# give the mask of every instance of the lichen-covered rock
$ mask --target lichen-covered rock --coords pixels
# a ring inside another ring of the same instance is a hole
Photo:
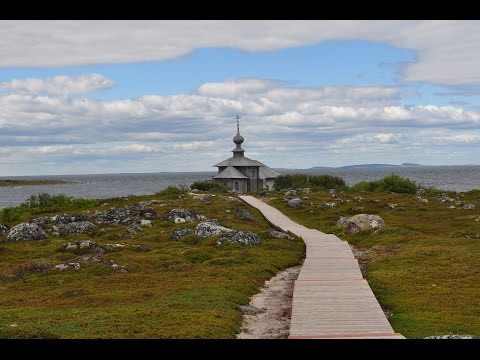
[[[45,232],[38,224],[30,223],[20,223],[9,230],[6,237],[7,241],[33,240],[41,240],[46,238],[47,236]]]
[[[39,217],[33,218],[31,222],[37,224],[41,226],[42,225],[48,224],[52,222],[51,217],[47,216],[41,216]]]
[[[334,208],[338,205],[337,204],[336,202],[324,202],[322,203],[317,207],[322,208]]]
[[[231,232],[221,237],[217,242],[217,246],[221,245],[226,242],[236,243],[245,246],[254,246],[260,244],[260,239],[257,234],[249,231],[231,231]]]
[[[465,210],[475,210],[475,205],[473,204],[464,204],[461,208]]]
[[[140,223],[140,226],[143,226],[152,227],[152,222],[150,220],[146,220],[142,219]]]
[[[110,208],[106,213],[101,212],[97,212],[92,220],[99,224],[112,224],[123,225],[127,226],[136,224],[136,225],[140,224],[141,219],[138,213],[138,207],[130,206],[129,207],[117,208]]]
[[[65,224],[63,224],[58,227],[60,235],[65,236],[73,234],[79,234],[87,232],[90,230],[96,229],[97,227],[96,225],[88,221],[80,221],[78,222],[73,222]]]
[[[228,233],[234,231],[234,230],[223,226],[218,223],[218,220],[214,219],[200,223],[196,226],[194,231],[196,235],[203,237],[209,237],[223,233]]]
[[[73,263],[67,263],[61,264],[54,266],[54,269],[56,269],[60,271],[62,271],[70,269],[76,270],[80,270],[81,266],[80,263],[75,263],[71,262]]]
[[[50,218],[50,222],[53,222],[58,225],[59,224],[66,224],[75,222],[88,221],[90,220],[90,216],[81,214],[60,214],[54,216]]]
[[[203,201],[208,202],[211,200],[211,196],[207,194],[194,194],[193,197],[194,200],[199,200]]]
[[[289,190],[285,192],[285,197],[290,197],[297,196],[297,191],[295,190]]]
[[[455,199],[449,197],[446,193],[441,193],[443,194],[440,194],[439,198],[440,202],[444,203],[447,202],[455,202]]]
[[[193,231],[192,229],[184,228],[177,228],[179,229],[174,229],[171,235],[171,239],[174,241],[178,241],[179,240],[183,237],[185,236],[193,233]]]
[[[6,234],[8,231],[8,227],[5,225],[1,223],[0,224],[0,234]]]
[[[295,198],[288,201],[288,205],[295,208],[301,207],[303,206],[303,202],[302,200],[298,198]]]
[[[60,247],[61,250],[72,251],[82,251],[96,253],[103,253],[104,251],[101,247],[96,244],[96,242],[89,240],[79,240],[77,241],[71,242],[67,242],[63,243]]]
[[[177,223],[184,222],[192,222],[206,219],[206,217],[202,215],[198,212],[194,210],[187,210],[183,208],[175,208],[171,210],[166,214],[165,213],[165,218],[170,221],[173,221]],[[177,220],[175,219],[182,219],[185,221]]]
[[[341,218],[337,224],[341,226],[344,232],[348,234],[355,234],[361,232],[380,229],[385,227],[385,223],[383,219],[377,215],[359,214],[353,216],[349,218]]]
[[[417,196],[416,199],[417,201],[423,203],[428,204],[428,199],[420,197],[421,196]]]
[[[280,231],[272,230],[270,232],[270,236],[274,237],[275,238],[285,238],[289,240],[294,240],[294,238],[286,233]]]
[[[250,221],[257,222],[257,220],[255,216],[254,216],[247,210],[239,208],[235,208],[234,211],[235,214],[241,218],[245,219]]]

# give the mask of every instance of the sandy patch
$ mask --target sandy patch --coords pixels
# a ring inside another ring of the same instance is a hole
[[[241,332],[236,337],[240,339],[283,339],[287,338],[289,334],[293,292],[294,282],[297,278],[301,268],[301,264],[282,271],[266,282],[260,293],[255,295],[251,299],[249,309],[244,310]]]

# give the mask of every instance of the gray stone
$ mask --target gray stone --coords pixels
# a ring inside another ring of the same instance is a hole
[[[245,246],[254,246],[260,244],[260,239],[257,234],[249,231],[233,231],[222,237],[217,241],[217,245],[221,245],[226,242],[236,243]]]
[[[203,237],[209,237],[220,234],[225,233],[233,232],[234,230],[223,226],[218,223],[218,220],[214,219],[203,222],[201,223],[200,223],[196,226],[194,231],[196,235]]]
[[[193,197],[194,200],[199,200],[203,201],[208,202],[211,200],[211,196],[207,194],[194,194]]]
[[[37,217],[33,219],[32,218],[32,222],[41,226],[41,225],[48,224],[52,222],[51,217],[47,216],[39,216],[41,217]]]
[[[144,220],[142,219],[140,223],[140,226],[143,226],[152,227],[152,222],[149,220]]]
[[[0,234],[6,234],[8,231],[8,227],[5,225],[1,223],[0,224]]]
[[[394,209],[398,207],[398,204],[390,203],[387,204],[390,209]]]
[[[235,214],[241,218],[245,219],[250,221],[257,222],[257,219],[247,210],[239,208],[235,208],[234,211]]]
[[[480,222],[480,217],[477,217],[475,220],[475,222]]]
[[[65,236],[73,234],[80,234],[97,228],[97,226],[92,223],[88,221],[81,221],[77,222],[74,222],[63,224],[59,226],[60,235]]]
[[[193,231],[192,229],[184,228],[176,228],[178,229],[174,229],[171,235],[171,239],[174,241],[178,241],[179,240],[183,237],[185,236],[193,233]]]
[[[50,222],[53,222],[58,225],[59,224],[66,224],[74,222],[88,221],[90,220],[90,216],[85,215],[81,214],[60,214],[54,216],[50,218]]]
[[[61,264],[54,266],[54,269],[56,269],[60,271],[69,270],[67,269],[79,270],[81,267],[80,263],[63,263],[65,264]]]
[[[145,201],[138,204],[133,205],[120,208],[113,208],[109,209],[106,213],[100,212],[96,213],[92,220],[99,224],[115,224],[128,226],[135,225],[140,225],[142,219],[156,219],[160,216],[152,209],[147,207],[156,204],[162,205],[162,203],[157,203],[157,200],[153,200],[151,201]]]
[[[297,196],[297,191],[295,190],[289,190],[285,192],[285,197],[290,197]]]
[[[428,199],[420,197],[421,196],[418,196],[414,199],[416,199],[416,201],[423,203],[428,204]]]
[[[271,230],[269,235],[275,238],[285,238],[289,240],[294,240],[294,238],[286,233],[279,231],[275,230]]]
[[[206,218],[198,212],[194,210],[187,210],[183,208],[175,208],[171,210],[165,215],[166,219],[170,221],[175,221],[176,223],[185,222],[192,222],[201,220],[205,220]],[[175,219],[182,219],[185,221],[177,220]]]
[[[355,234],[360,232],[381,229],[385,227],[385,223],[383,219],[377,215],[359,214],[346,219],[342,218],[336,223],[342,227],[344,232],[348,234]]]
[[[96,242],[89,240],[77,240],[79,241],[70,242],[66,242],[61,245],[60,248],[61,249],[68,251],[78,251],[98,253],[103,253],[104,251],[101,247],[96,244]]]
[[[20,223],[9,230],[6,237],[7,241],[33,240],[41,240],[46,238],[47,236],[45,232],[39,225],[32,223]]]
[[[288,201],[288,205],[295,208],[301,207],[303,206],[303,202],[302,200],[298,198],[295,198]]]
[[[446,193],[441,193],[443,194],[440,194],[439,198],[440,202],[444,203],[447,202],[453,202],[456,200],[454,199],[449,197]]]
[[[116,243],[114,244],[107,244],[104,246],[105,250],[110,251],[114,251],[120,249],[122,249],[129,246],[128,244],[122,243]]]
[[[464,204],[461,208],[465,210],[475,210],[475,205],[473,204]]]
[[[323,208],[334,208],[338,205],[337,204],[336,202],[325,202],[321,203],[318,207]]]
[[[419,195],[424,195],[426,194],[426,190],[422,188],[420,188],[418,189],[416,194]]]
[[[436,336],[430,336],[423,338],[426,339],[473,339],[473,336],[471,335],[438,335]]]

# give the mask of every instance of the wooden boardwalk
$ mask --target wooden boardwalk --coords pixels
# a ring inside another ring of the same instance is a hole
[[[348,243],[331,234],[326,234],[314,229],[308,228],[293,221],[273,207],[252,196],[239,196],[243,201],[261,211],[265,218],[274,226],[286,232],[292,233],[302,238],[306,245],[306,257],[299,275],[294,286],[290,334],[289,339],[309,338],[316,339],[326,338],[361,339],[373,338],[378,339],[405,339],[402,335],[394,332],[367,282],[363,277],[358,264]]]

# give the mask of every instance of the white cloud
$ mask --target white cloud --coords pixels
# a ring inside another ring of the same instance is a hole
[[[435,20],[421,21],[347,21],[263,20],[237,21],[148,21],[104,20],[74,21],[4,21],[0,22],[0,67],[46,67],[84,65],[107,63],[124,63],[178,58],[198,48],[211,47],[234,47],[248,51],[267,51],[296,46],[313,44],[331,40],[363,40],[386,43],[398,47],[417,51],[416,61],[406,65],[402,74],[406,80],[421,81],[454,85],[480,83],[480,64],[477,60],[480,56],[480,23],[476,21],[439,21]]]
[[[14,79],[8,82],[0,82],[0,90],[15,91],[13,92],[24,94],[42,94],[64,96],[75,94],[89,93],[95,90],[109,88],[113,86],[113,81],[110,80],[99,74],[85,74],[74,77],[64,76],[57,76],[45,79],[32,78],[20,79]]]

